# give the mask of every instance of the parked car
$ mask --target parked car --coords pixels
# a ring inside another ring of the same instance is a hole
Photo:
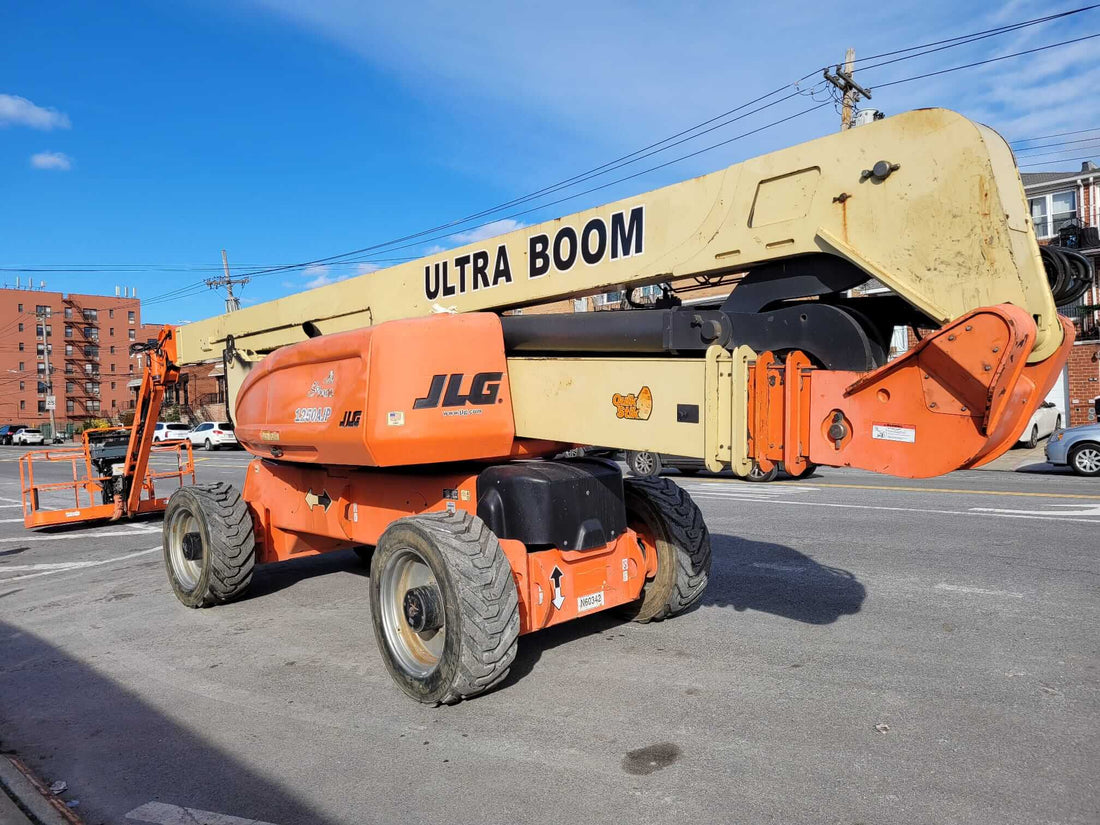
[[[238,443],[231,422],[205,422],[198,425],[186,435],[194,446],[200,446],[207,450],[213,450],[222,447],[237,447]]]
[[[18,430],[13,437],[12,443],[16,445],[40,445],[44,443],[44,437],[41,431],[37,429],[24,427]]]
[[[191,430],[191,426],[185,423],[163,422],[157,422],[154,429],[153,436],[153,441],[157,442],[169,440],[185,440]]]
[[[1100,476],[1100,422],[1057,431],[1050,438],[1046,447],[1046,458],[1049,463],[1056,465],[1067,465],[1078,475],[1093,477]]]
[[[0,427],[0,444],[9,445],[13,444],[13,437],[18,430],[28,427],[24,424],[6,424],[1,426]]]
[[[1036,409],[1018,441],[1029,448],[1034,448],[1040,439],[1050,436],[1056,431],[1062,428],[1062,412],[1051,402],[1045,401]]]
[[[673,468],[690,475],[707,470],[703,459],[645,451],[628,451],[625,455],[625,460],[632,474],[639,477],[659,476],[664,469]],[[771,482],[779,476],[780,468],[778,464],[769,471],[764,473],[755,462],[746,480],[757,482]],[[814,469],[812,465],[803,476],[810,475]]]

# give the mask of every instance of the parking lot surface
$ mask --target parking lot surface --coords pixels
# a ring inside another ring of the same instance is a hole
[[[370,623],[367,574],[351,551],[260,569],[245,600],[206,611],[187,610],[173,598],[163,571],[158,520],[32,533],[22,528],[16,448],[2,448],[0,463],[0,749],[17,752],[47,781],[62,779],[86,822],[324,823],[687,822],[788,823],[1093,823],[1100,820],[1097,654],[1100,484],[1068,475],[970,471],[920,483],[825,468],[806,480],[760,485],[725,479],[677,476],[705,513],[715,552],[710,587],[699,609],[667,622],[635,626],[601,614],[521,639],[518,660],[502,689],[453,707],[429,708],[412,703],[390,682],[376,650]],[[235,452],[198,454],[198,481],[243,481],[247,456]]]

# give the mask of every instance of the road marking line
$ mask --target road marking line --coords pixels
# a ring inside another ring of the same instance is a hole
[[[946,583],[939,583],[935,585],[935,589],[958,593],[1019,598],[1025,598],[1025,594],[1015,592],[1000,590],[994,590],[982,588],[950,584]]]
[[[9,537],[0,538],[0,542],[41,542],[63,540],[78,540],[104,537],[131,536],[145,534],[160,533],[160,528],[145,528],[140,530],[97,532],[82,532],[73,534],[53,535],[40,535]]]
[[[22,518],[15,518],[11,519],[0,519],[0,523],[21,523],[25,520]]]
[[[929,492],[974,495],[983,495],[1078,499],[1095,500],[1100,500],[1100,496],[1081,494],[1009,491],[970,490],[950,488],[932,488],[905,486],[844,484],[836,483],[822,483],[817,486],[828,488],[866,489],[877,490],[887,490],[911,492]]]
[[[1100,502],[1100,496],[1083,494],[1035,492],[977,490],[887,485],[871,485],[832,483],[817,483],[812,486],[800,487],[788,482],[770,482],[765,486],[791,489],[792,487],[800,491],[827,488],[879,490],[914,492],[949,493],[956,494],[1056,498],[1082,499]],[[710,487],[729,487],[730,481],[725,479],[705,480],[700,479],[690,483]]]
[[[159,802],[149,802],[127,813],[125,818],[158,825],[273,825],[270,823],[224,814],[183,807]]]
[[[0,505],[0,508],[22,508],[22,504],[2,504],[4,505]]]
[[[91,562],[76,562],[65,565],[58,569],[41,570],[23,575],[6,578],[0,578],[0,583],[6,584],[27,579],[59,573],[85,569],[125,560],[154,552],[161,551],[161,546],[137,551],[117,557]],[[21,568],[31,568],[38,567],[38,565],[28,565],[26,566],[0,567],[0,574],[6,570],[17,570]]]
[[[1064,514],[1050,511],[1035,511],[995,508],[969,508],[975,512],[983,512],[1003,514],[1034,515],[1048,515],[1055,516]],[[1100,505],[1089,506],[1085,505],[1061,504],[1051,505],[1057,507],[1075,507],[1079,508],[1085,506],[1085,510],[1078,510],[1064,513],[1065,516],[1100,516]]]
[[[20,500],[11,498],[4,497],[0,497],[0,501],[9,502],[14,502],[17,506],[22,506]]]
[[[1007,518],[1015,518],[1064,522],[1078,522],[1090,524],[1100,524],[1100,518],[1090,519],[1054,515],[1048,516],[1001,513],[972,510],[967,511],[908,507],[898,507],[816,502],[801,500],[762,499],[723,493],[700,493],[700,497],[730,500],[740,500],[771,504],[785,504],[803,507],[822,507],[915,513],[962,515]]]

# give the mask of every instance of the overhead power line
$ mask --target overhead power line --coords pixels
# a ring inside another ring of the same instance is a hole
[[[1031,54],[1080,42],[1091,40],[1100,36],[1100,32],[1088,35],[1013,53],[932,72],[925,73],[884,83],[876,84],[875,88],[880,89],[914,81],[976,67]]]
[[[1090,155],[1083,155],[1074,157],[1051,160],[1025,164],[1020,165],[1020,168],[1025,168],[1043,165],[1050,165],[1063,162],[1067,162],[1090,160],[1097,158],[1099,153],[1095,153]],[[1071,171],[1066,174],[1076,174],[1076,172]]]
[[[828,101],[730,138],[634,173],[548,202],[533,203],[549,195],[560,193],[708,134],[801,95],[814,99],[823,85],[820,81],[808,87],[800,85],[822,70],[818,69],[792,83],[782,86],[660,140],[529,193],[446,223],[350,251],[315,259],[271,266],[238,267],[239,272],[250,277],[297,271],[313,266],[344,266],[375,261],[408,260],[408,256],[386,259],[379,255],[451,237],[458,233],[479,229],[496,222],[526,215],[641,176],[710,151],[827,105]],[[1017,31],[1100,8],[1100,4],[1091,4],[1080,8],[864,57],[857,61],[862,72]],[[931,72],[927,72],[879,84],[878,89],[980,66],[1092,39],[1099,33]],[[143,300],[143,304],[151,305],[193,296],[206,289],[203,280]],[[195,267],[193,271],[181,266],[172,271],[210,272],[214,267]],[[1090,131],[1081,130],[1019,141],[1024,142]],[[503,216],[499,214],[526,204],[531,207]],[[30,271],[25,268],[0,267],[0,271]],[[110,270],[92,265],[84,269],[102,272]],[[62,266],[34,271],[67,271]]]
[[[1028,138],[1022,138],[1009,142],[1012,144],[1025,143],[1040,140],[1050,139],[1051,138],[1100,131],[1100,127],[1094,127],[1089,129],[1085,129],[1056,133],[1040,136]]]

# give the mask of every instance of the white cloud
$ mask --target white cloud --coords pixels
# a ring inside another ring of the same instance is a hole
[[[5,94],[0,94],[0,127],[13,126],[25,126],[40,130],[67,129],[71,127],[71,123],[67,115],[53,108],[46,108],[38,106],[26,98]]]
[[[502,219],[468,231],[455,233],[452,237],[460,244],[467,244],[477,242],[523,228],[527,225],[513,219]]]
[[[61,152],[50,152],[46,151],[37,153],[31,156],[30,161],[31,166],[36,169],[44,170],[67,171],[71,169],[73,162],[71,157]]]
[[[329,266],[321,265],[314,265],[306,267],[303,271],[303,275],[309,279],[305,285],[307,289],[311,289],[319,287],[325,286],[346,280],[351,276],[349,274],[337,275],[332,273]]]
[[[479,178],[500,177],[517,190],[536,188],[706,119],[821,66],[836,62],[849,44],[863,57],[1051,14],[1050,0],[1008,0],[999,4],[970,0],[849,1],[842,16],[832,6],[797,0],[748,5],[716,0],[669,4],[638,3],[627,0],[557,0],[554,26],[547,26],[543,6],[496,0],[470,4],[431,0],[421,3],[356,3],[349,0],[238,0],[270,11],[360,57],[365,62],[400,79],[428,105],[451,108],[482,126],[443,148],[444,161]],[[890,114],[925,106],[943,106],[982,121],[1014,138],[1046,133],[1082,117],[1098,41],[1087,42],[878,90],[869,105]],[[875,69],[857,66],[857,78],[869,86],[1070,39],[1088,33],[1089,12]],[[829,107],[669,169],[645,183],[670,181],[818,136],[837,127],[839,116]],[[799,98],[628,168],[637,171],[806,108]],[[1079,81],[1077,100],[1068,99],[1075,79]],[[1054,102],[1044,96],[1048,88],[1060,98]],[[640,191],[640,182],[631,181],[626,190]]]
[[[361,275],[368,274],[378,270],[382,267],[373,263],[362,263],[358,265],[356,274]]]

